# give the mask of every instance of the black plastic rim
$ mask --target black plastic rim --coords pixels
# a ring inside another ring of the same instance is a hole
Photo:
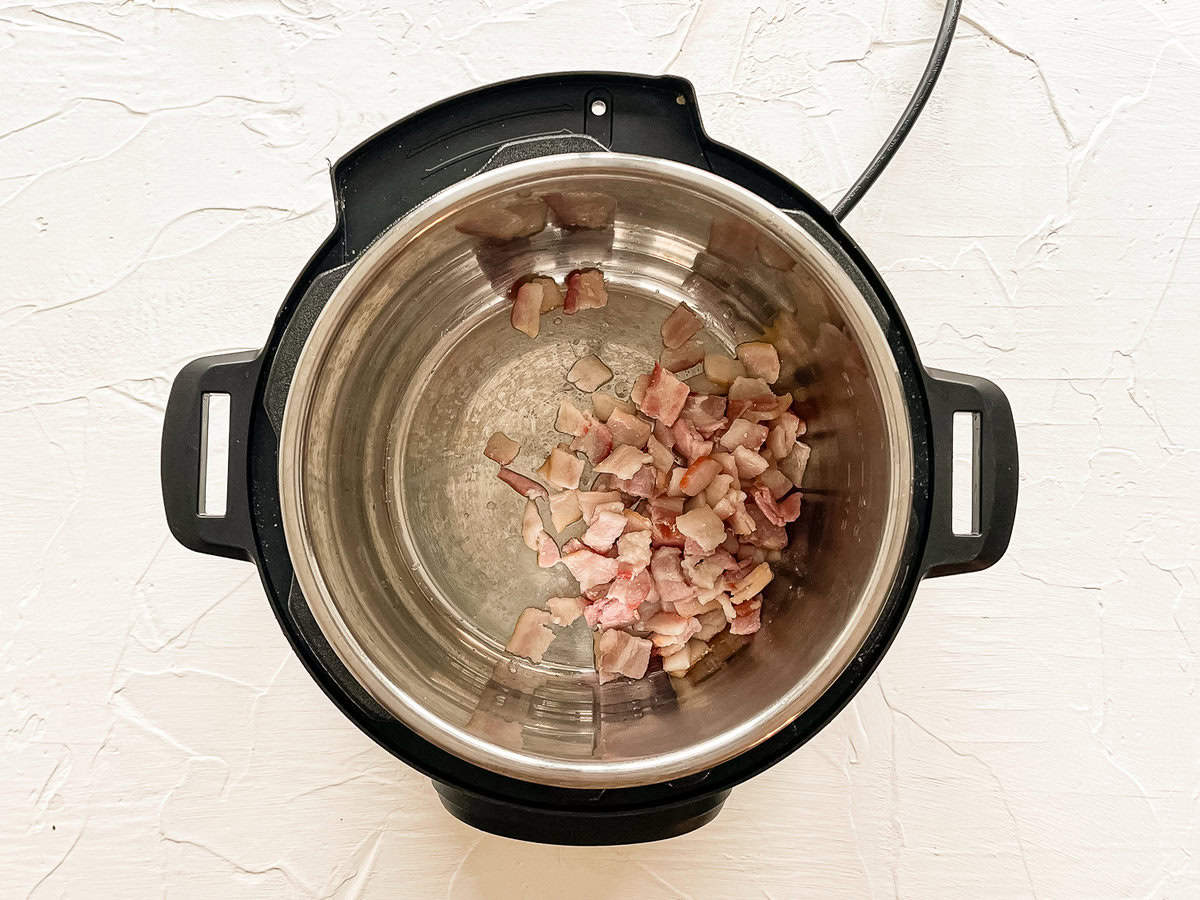
[[[249,424],[246,477],[255,557],[271,605],[296,654],[337,707],[373,740],[419,771],[469,797],[514,810],[543,810],[605,820],[623,811],[666,812],[715,796],[773,765],[810,739],[839,713],[873,672],[900,628],[919,581],[930,515],[930,427],[925,383],[913,342],[894,299],[870,262],[829,211],[800,188],[757,161],[712,140],[702,130],[692,86],[680,78],[572,72],[502,83],[459,95],[398,122],[347,154],[332,170],[338,223],[294,284],[282,306],[262,355]],[[634,110],[626,124],[615,116],[603,135],[591,134],[612,150],[656,155],[704,168],[755,193],[776,206],[810,218],[860,286],[884,330],[906,392],[913,441],[913,504],[902,564],[875,626],[851,664],[813,706],[767,741],[712,769],[670,782],[610,790],[583,790],[548,786],[501,776],[444,752],[381,711],[369,698],[353,695],[331,672],[337,661],[313,623],[304,621],[303,603],[291,602],[292,569],[280,522],[276,433],[265,411],[266,394],[282,336],[302,298],[319,275],[355,259],[392,222],[443,187],[479,170],[500,144],[481,138],[498,131],[502,139],[594,129],[586,110],[599,96],[615,111]],[[466,136],[474,152],[455,151],[449,138]],[[430,165],[430,154],[451,154],[440,164]]]

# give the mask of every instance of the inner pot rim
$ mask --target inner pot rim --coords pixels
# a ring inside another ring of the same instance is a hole
[[[282,524],[297,584],[323,635],[352,676],[391,714],[426,740],[462,759],[502,775],[566,787],[633,787],[681,777],[718,765],[772,737],[806,711],[838,679],[872,633],[898,573],[912,506],[913,440],[900,373],[878,318],[853,277],[806,227],[755,194],[705,170],[656,158],[604,152],[568,154],[516,163],[468,178],[438,193],[393,224],[355,263],[321,312],[300,353],[286,403],[280,435],[278,470]],[[836,299],[862,348],[881,395],[887,433],[894,459],[892,493],[882,545],[859,597],[871,597],[869,621],[859,627],[858,643],[833,643],[826,656],[844,657],[836,668],[827,664],[820,670],[819,691],[805,700],[800,683],[768,708],[719,736],[672,751],[629,760],[558,760],[501,747],[470,733],[429,711],[377,666],[344,620],[323,579],[304,521],[303,457],[309,409],[327,357],[346,315],[400,251],[464,204],[511,190],[535,187],[538,182],[575,174],[633,176],[668,181],[721,202],[770,232],[788,249],[817,261],[841,294]]]

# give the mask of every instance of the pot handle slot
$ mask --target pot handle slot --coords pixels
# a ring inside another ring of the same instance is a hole
[[[191,550],[229,558],[252,560],[254,543],[249,510],[247,451],[251,405],[261,363],[257,350],[199,358],[186,365],[174,380],[165,411],[160,458],[162,492],[168,527],[178,541]],[[214,407],[213,399],[223,395],[228,396],[228,453],[223,504],[220,497],[206,499],[206,479],[210,412]]]
[[[933,577],[985,569],[1000,559],[1009,544],[1015,517],[1018,492],[1018,452],[1015,426],[1008,398],[993,382],[977,377],[934,369],[925,371],[932,435],[932,509],[923,565],[928,576]],[[971,450],[970,523],[960,531],[954,527],[954,498],[955,414],[970,413],[974,430]]]

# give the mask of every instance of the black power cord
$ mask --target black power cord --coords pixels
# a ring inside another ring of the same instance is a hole
[[[856,206],[892,159],[919,117],[941,73],[950,48],[963,0],[947,0],[941,24],[928,62],[915,91],[897,123],[882,146],[866,168],[833,209],[834,216],[840,221]]]

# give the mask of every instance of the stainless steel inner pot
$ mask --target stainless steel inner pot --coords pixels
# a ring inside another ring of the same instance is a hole
[[[632,155],[586,153],[523,161],[476,175],[435,196],[396,223],[358,260],[323,310],[299,358],[286,406],[279,453],[280,496],[287,543],[300,587],[324,635],[351,673],[383,707],[432,743],[486,769],[525,780],[566,787],[613,788],[661,782],[710,768],[771,736],[810,706],[852,660],[876,620],[900,562],[911,505],[912,444],[900,378],[879,323],[859,289],[808,227],[731,182],[690,166]],[[788,362],[777,388],[795,391],[813,450],[804,509],[764,603],[764,628],[751,639],[725,637],[684,680],[659,672],[639,682],[596,683],[590,636],[582,619],[561,634],[540,666],[509,656],[503,649],[520,610],[572,592],[574,582],[562,567],[541,571],[518,533],[524,500],[501,482],[481,450],[491,433],[501,429],[523,445],[513,468],[530,474],[560,438],[552,429],[559,397],[588,408],[588,400],[565,381],[566,370],[581,354],[596,353],[617,372],[607,389],[627,398],[634,376],[648,369],[660,351],[660,321],[680,301],[689,304],[706,322],[705,340],[716,349],[767,335]],[[569,231],[551,224],[531,237],[499,242],[470,236],[455,227],[497,206],[567,191],[603,192],[616,202],[612,227]],[[609,284],[609,306],[572,315],[546,314],[536,340],[510,328],[508,292],[514,281],[532,273],[563,276],[585,265],[601,267]]]

